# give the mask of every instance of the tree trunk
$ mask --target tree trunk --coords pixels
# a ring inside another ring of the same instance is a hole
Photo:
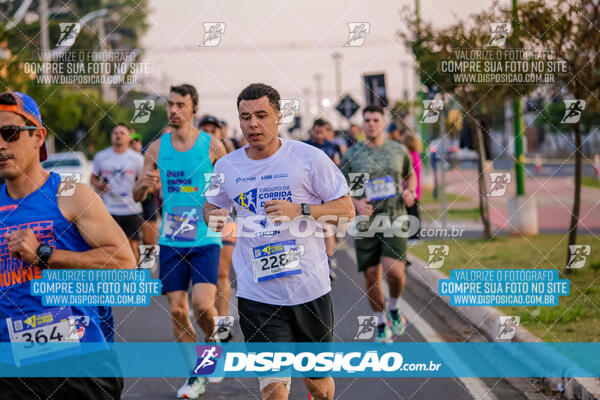
[[[485,161],[485,152],[483,140],[483,135],[478,121],[473,118],[470,118],[475,148],[475,149],[478,154],[478,164],[477,162],[478,174],[479,202],[481,219],[484,227],[484,239],[491,239],[491,230],[487,190],[484,167]]]
[[[582,141],[579,121],[574,125],[575,143],[575,177],[574,200],[570,224],[568,245],[572,245],[576,244],[577,232],[580,212],[581,190],[581,177],[582,155]],[[567,249],[567,260],[565,266],[569,263],[571,254],[570,254],[569,246]],[[566,269],[566,272],[570,272],[570,269]]]

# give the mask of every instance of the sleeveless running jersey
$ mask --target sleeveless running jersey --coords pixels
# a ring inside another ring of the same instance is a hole
[[[57,192],[61,179],[57,173],[51,173],[48,179],[40,188],[21,199],[14,199],[8,196],[5,184],[0,187],[0,341],[5,342],[11,341],[10,329],[15,342],[27,341],[43,334],[50,341],[62,341],[70,332],[73,338],[76,332],[79,342],[103,342],[111,340],[113,329],[111,307],[81,306],[65,306],[47,307],[42,305],[41,296],[34,296],[30,294],[31,281],[42,277],[41,269],[11,256],[5,235],[14,231],[28,228],[33,230],[39,242],[59,249],[79,252],[91,249],[74,225],[64,217],[58,206],[57,199]],[[40,328],[45,331],[39,333]]]
[[[220,234],[210,231],[204,222],[202,209],[206,199],[204,193],[211,183],[213,168],[209,154],[209,146],[211,137],[208,133],[200,131],[197,139],[193,146],[186,152],[177,151],[173,146],[171,140],[171,132],[164,134],[161,139],[158,160],[158,164],[162,184],[163,210],[163,218],[161,230],[160,244],[174,247],[195,247],[213,244],[222,245]]]

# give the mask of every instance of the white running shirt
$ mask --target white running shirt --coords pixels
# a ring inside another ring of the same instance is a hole
[[[316,222],[303,221],[299,227],[297,222],[276,224],[266,217],[264,202],[271,200],[286,200],[298,204],[303,203],[317,205],[340,198],[349,193],[349,189],[342,173],[323,151],[302,142],[280,138],[281,146],[276,153],[266,159],[256,160],[250,159],[246,154],[247,145],[223,157],[216,162],[214,172],[226,174],[224,181],[217,195],[207,197],[208,202],[218,207],[230,210],[234,206],[238,216],[238,235],[233,257],[233,264],[237,279],[237,297],[274,305],[295,305],[309,302],[331,291],[328,265],[323,236],[317,237],[314,232],[322,232],[321,226]],[[263,265],[258,271],[269,271],[269,254],[281,255],[281,248],[289,249],[295,246],[303,248],[295,274],[286,275],[291,270],[285,270],[281,277],[267,276],[266,280],[257,280],[256,265]],[[301,231],[308,229],[311,235],[303,237],[297,234],[298,230],[289,228],[292,223]]]
[[[95,155],[93,163],[93,174],[107,179],[110,188],[110,192],[100,194],[108,210],[111,215],[127,215],[138,214],[142,212],[142,208],[140,203],[134,201],[132,191],[137,177],[141,172],[143,165],[143,156],[129,148],[124,153],[117,153],[110,147],[99,152]]]

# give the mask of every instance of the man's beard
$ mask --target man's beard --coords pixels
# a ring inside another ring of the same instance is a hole
[[[6,170],[0,169],[0,179],[7,180],[15,179],[21,175],[21,172],[18,170]]]

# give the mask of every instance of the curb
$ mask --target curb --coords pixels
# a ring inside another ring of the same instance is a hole
[[[583,377],[576,378],[542,378],[544,385],[549,389],[555,391],[562,386],[562,393],[566,399],[589,400],[600,400],[600,379]],[[504,315],[494,307],[486,306],[471,307],[467,306],[451,306],[476,328],[483,332],[490,341],[505,342],[504,340],[495,340],[499,328],[498,317]],[[412,254],[408,253],[407,257],[412,264],[410,268],[406,269],[407,273],[422,284],[434,295],[439,297],[450,306],[449,296],[439,296],[437,291],[439,279],[448,279],[446,275],[435,269],[424,268],[425,262]],[[542,340],[524,328],[520,326],[512,340],[518,342],[542,342]]]

